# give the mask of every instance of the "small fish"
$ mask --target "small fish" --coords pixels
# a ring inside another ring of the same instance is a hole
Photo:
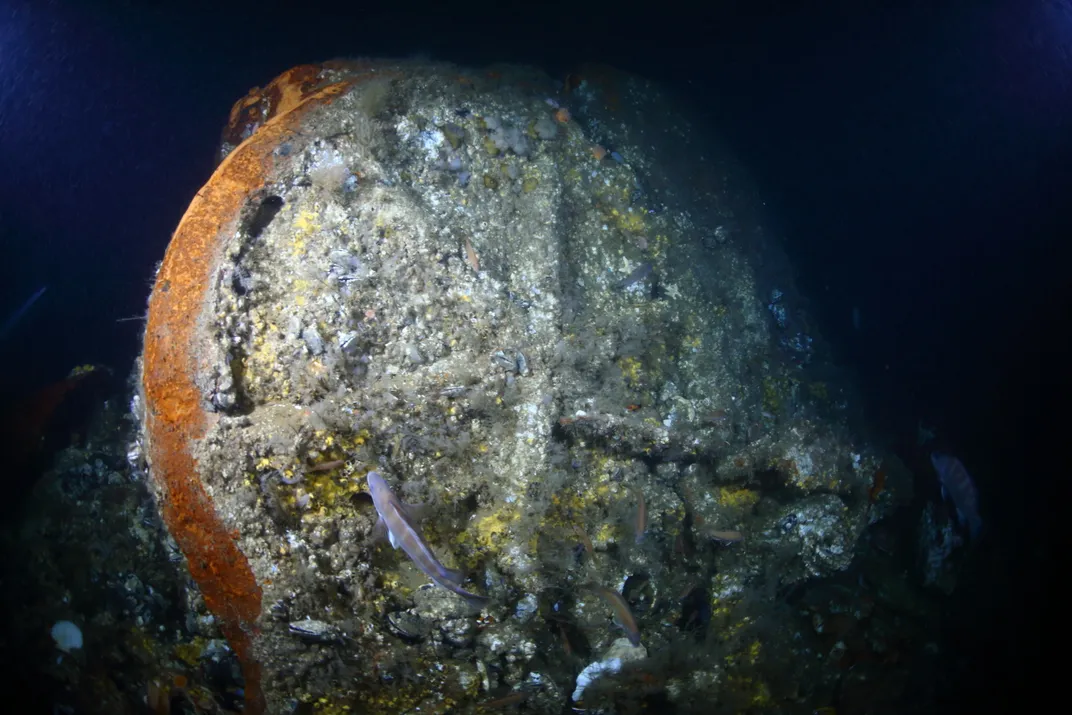
[[[958,524],[968,529],[972,539],[977,539],[981,532],[983,524],[978,508],[978,493],[971,477],[962,463],[956,458],[950,455],[932,452],[931,461],[940,480],[943,498],[951,500],[955,508]]]
[[[466,237],[465,242],[465,247],[467,260],[474,272],[479,273],[480,269],[480,265],[478,256],[470,240]]]
[[[618,592],[601,586],[592,586],[590,589],[606,600],[614,612],[614,621],[623,631],[631,644],[635,647],[641,645],[639,629],[626,601]]]
[[[637,510],[635,526],[635,543],[639,544],[643,542],[647,525],[647,512],[646,505],[642,491],[638,488],[634,490],[637,501]]]
[[[883,464],[881,465],[874,475],[871,486],[868,493],[870,504],[874,504],[885,490],[886,482],[886,472]]]
[[[617,290],[623,290],[646,278],[652,273],[653,267],[651,263],[643,263],[637,267],[624,278],[616,283],[614,287]]]
[[[683,530],[675,536],[673,547],[673,553],[682,556],[687,555],[688,547]]]
[[[715,530],[708,533],[715,539],[722,542],[738,542],[742,541],[744,537],[742,532],[734,530]]]
[[[594,546],[588,534],[578,525],[574,525],[575,532],[580,539],[586,551],[590,556],[594,554]]]
[[[466,599],[475,606],[482,605],[487,602],[487,598],[466,591],[460,585],[465,578],[462,572],[446,568],[440,563],[426,543],[415,526],[405,506],[389,488],[381,475],[373,470],[367,473],[368,487],[381,521],[387,529],[391,545],[395,548],[402,548],[418,567],[424,573],[438,585]]]
[[[567,656],[573,656],[573,648],[570,643],[569,637],[564,627],[560,626],[558,630],[561,644],[564,652]]]

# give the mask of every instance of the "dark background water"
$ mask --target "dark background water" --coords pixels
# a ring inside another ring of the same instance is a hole
[[[1054,574],[1064,554],[1057,541],[1068,473],[1067,453],[1069,288],[1067,246],[1072,234],[1072,11],[1068,2],[945,3],[840,3],[841,8],[808,13],[748,2],[684,13],[661,7],[529,4],[510,12],[456,4],[380,8],[351,2],[330,11],[247,2],[216,11],[196,4],[20,2],[0,2],[0,320],[43,285],[49,289],[0,346],[0,382],[4,396],[58,379],[77,363],[103,363],[125,373],[138,348],[140,322],[117,320],[142,314],[154,266],[191,197],[211,172],[218,135],[233,101],[292,65],[340,56],[424,55],[474,65],[506,60],[540,65],[557,78],[582,61],[596,60],[656,79],[691,99],[750,171],[764,198],[775,235],[783,235],[824,334],[861,381],[874,422],[908,444],[921,418],[968,464],[980,485],[990,535],[949,607],[947,641],[966,655],[961,668],[951,668],[945,696],[964,709],[1014,687],[1021,677],[1043,678],[1041,650],[1053,642]],[[852,328],[852,308],[860,310],[860,329]]]

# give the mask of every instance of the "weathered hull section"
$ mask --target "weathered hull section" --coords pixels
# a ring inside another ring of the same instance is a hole
[[[731,710],[812,701],[839,678],[837,667],[805,656],[774,678],[768,662],[807,647],[793,638],[800,626],[773,605],[787,587],[844,571],[865,528],[907,495],[905,474],[879,468],[883,456],[861,431],[853,398],[809,326],[785,258],[765,233],[757,202],[731,155],[691,125],[677,103],[647,82],[592,66],[557,84],[536,71],[506,67],[475,72],[419,63],[339,62],[296,68],[237,102],[224,136],[220,165],[184,215],[163,259],[149,304],[142,374],[144,445],[160,510],[203,599],[206,637],[218,628],[241,667],[246,712],[457,712],[524,701],[531,712],[609,711],[617,700],[671,702],[682,712],[699,711],[717,697]],[[458,590],[489,597],[481,613],[449,590],[428,585],[414,564],[372,539],[376,517],[363,477],[374,468],[403,499],[428,503],[421,533],[445,567],[464,572]]]

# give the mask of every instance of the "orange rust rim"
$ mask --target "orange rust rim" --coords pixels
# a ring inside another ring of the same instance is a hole
[[[192,446],[205,435],[208,418],[196,379],[199,369],[199,320],[224,239],[236,230],[241,210],[268,181],[274,169],[273,150],[296,130],[305,114],[314,107],[334,100],[354,84],[354,78],[321,87],[274,116],[226,157],[189,206],[169,243],[150,298],[144,345],[142,381],[146,408],[145,428],[152,476],[162,491],[162,517],[188,561],[189,570],[238,659],[244,677],[245,713],[263,713],[266,705],[261,686],[261,666],[253,654],[253,637],[261,609],[261,588],[233,534],[221,520],[200,478]]]

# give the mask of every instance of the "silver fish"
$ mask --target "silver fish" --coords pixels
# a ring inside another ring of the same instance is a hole
[[[600,586],[591,586],[592,590],[606,601],[614,613],[614,623],[621,628],[631,644],[636,647],[641,644],[639,629],[626,601],[617,591]]]
[[[970,475],[960,460],[950,455],[932,452],[931,460],[940,480],[943,497],[951,500],[956,511],[958,523],[969,530],[972,540],[977,539],[982,529],[983,523],[979,511],[977,491]]]
[[[395,548],[402,548],[422,572],[438,585],[468,600],[474,605],[483,605],[489,599],[464,590],[460,585],[465,578],[462,572],[446,568],[437,559],[420,534],[405,506],[389,488],[381,474],[371,470],[367,475],[369,490],[382,523],[386,527],[391,545]]]

